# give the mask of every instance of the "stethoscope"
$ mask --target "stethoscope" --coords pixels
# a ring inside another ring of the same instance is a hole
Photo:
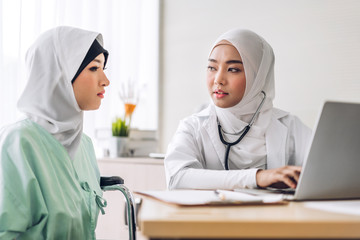
[[[260,92],[263,94],[263,98],[255,113],[253,115],[250,121],[247,126],[246,126],[239,132],[234,135],[238,135],[241,134],[239,138],[235,141],[231,143],[228,142],[223,138],[221,126],[219,120],[217,120],[218,126],[218,130],[220,139],[223,144],[226,145],[225,158],[224,160],[225,164],[225,170],[229,170],[228,159],[231,146],[233,146],[237,144],[243,139],[250,129],[259,113],[263,105],[266,98],[266,93],[263,91]]]

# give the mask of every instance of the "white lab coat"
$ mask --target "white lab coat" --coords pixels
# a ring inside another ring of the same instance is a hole
[[[239,169],[226,171],[224,167],[224,161],[225,147],[222,143],[219,138],[215,111],[214,106],[210,104],[206,109],[183,120],[181,122],[170,144],[164,161],[165,167],[167,185],[169,189],[225,189],[248,188],[256,187],[256,172],[259,170],[255,168],[245,169]],[[303,124],[298,118],[284,111],[274,108],[272,112],[272,118],[266,133],[267,165],[267,169],[277,168],[286,165],[301,165],[307,152],[311,139],[312,134],[310,129]]]

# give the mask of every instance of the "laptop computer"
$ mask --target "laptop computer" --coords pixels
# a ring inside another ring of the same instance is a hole
[[[298,184],[294,194],[286,192],[283,190],[274,190],[283,195],[284,199],[289,200],[312,200],[351,199],[360,198],[360,104],[328,101],[324,103],[316,128],[308,154],[304,161],[302,170]],[[270,189],[244,189],[246,190],[236,190],[253,194],[259,193],[268,194],[274,191]]]

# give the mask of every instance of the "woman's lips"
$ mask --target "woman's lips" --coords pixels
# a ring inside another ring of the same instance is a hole
[[[99,98],[104,98],[105,91],[102,91],[98,93],[97,96],[101,97]]]
[[[212,92],[215,94],[216,98],[222,98],[228,95],[229,95],[229,93],[222,91],[224,90],[217,89]]]

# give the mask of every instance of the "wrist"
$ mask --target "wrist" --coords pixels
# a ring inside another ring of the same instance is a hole
[[[256,173],[256,184],[258,188],[262,188],[262,186],[260,184],[261,180],[261,176],[263,169],[258,169]]]

